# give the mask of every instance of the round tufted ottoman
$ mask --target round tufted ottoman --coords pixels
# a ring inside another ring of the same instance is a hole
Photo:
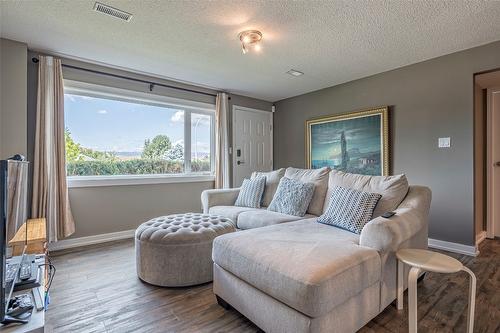
[[[140,225],[136,231],[135,236],[136,263],[137,273],[140,279],[151,284],[160,286],[175,287],[194,285],[212,281],[213,277],[212,244],[214,238],[223,234],[235,231],[235,227],[232,221],[221,216],[195,213],[185,213],[159,217],[153,219]]]

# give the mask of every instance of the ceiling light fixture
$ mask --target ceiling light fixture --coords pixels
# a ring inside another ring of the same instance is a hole
[[[251,51],[259,52],[261,49],[260,41],[261,42],[263,37],[261,32],[257,30],[247,30],[239,33],[238,36],[240,40],[243,54],[245,54]]]
[[[304,73],[300,71],[292,69],[290,69],[290,70],[286,72],[286,73],[295,77],[301,76],[305,74]]]

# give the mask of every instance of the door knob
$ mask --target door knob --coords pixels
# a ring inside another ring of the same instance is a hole
[[[494,165],[498,167],[500,167],[500,161],[499,161],[494,164]]]
[[[245,163],[242,161],[237,161],[237,165],[240,165]]]

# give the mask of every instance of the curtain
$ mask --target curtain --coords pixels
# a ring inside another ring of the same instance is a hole
[[[215,188],[227,188],[230,186],[229,169],[229,155],[228,132],[227,120],[228,106],[228,97],[227,93],[218,93],[216,99],[216,110],[215,119],[216,125],[215,136],[216,140],[215,165]]]
[[[24,206],[27,196],[27,187],[28,163],[8,160],[7,163],[7,173],[8,177],[7,182],[7,198],[5,198],[7,206],[6,230],[7,234],[7,241],[10,241],[15,235],[17,231],[26,221],[26,207]]]
[[[36,119],[35,151],[33,165],[33,183],[32,214],[33,218],[46,218],[48,242],[53,242],[71,235],[75,230],[74,220],[70,208],[66,178],[64,124],[64,93],[61,61],[52,57],[40,56],[38,72],[37,112]]]

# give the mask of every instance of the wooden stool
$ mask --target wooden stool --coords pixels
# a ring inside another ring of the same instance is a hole
[[[423,271],[427,271],[441,273],[454,273],[460,271],[464,271],[468,273],[470,277],[469,288],[469,298],[467,322],[467,333],[473,333],[475,304],[476,282],[476,278],[473,272],[457,260],[446,255],[426,250],[418,249],[400,249],[396,254],[398,261],[398,280],[397,303],[397,310],[403,310],[403,297],[404,287],[403,282],[404,268],[404,264],[411,266],[408,278],[408,296],[409,318],[409,333],[417,333],[417,281],[419,274]]]

